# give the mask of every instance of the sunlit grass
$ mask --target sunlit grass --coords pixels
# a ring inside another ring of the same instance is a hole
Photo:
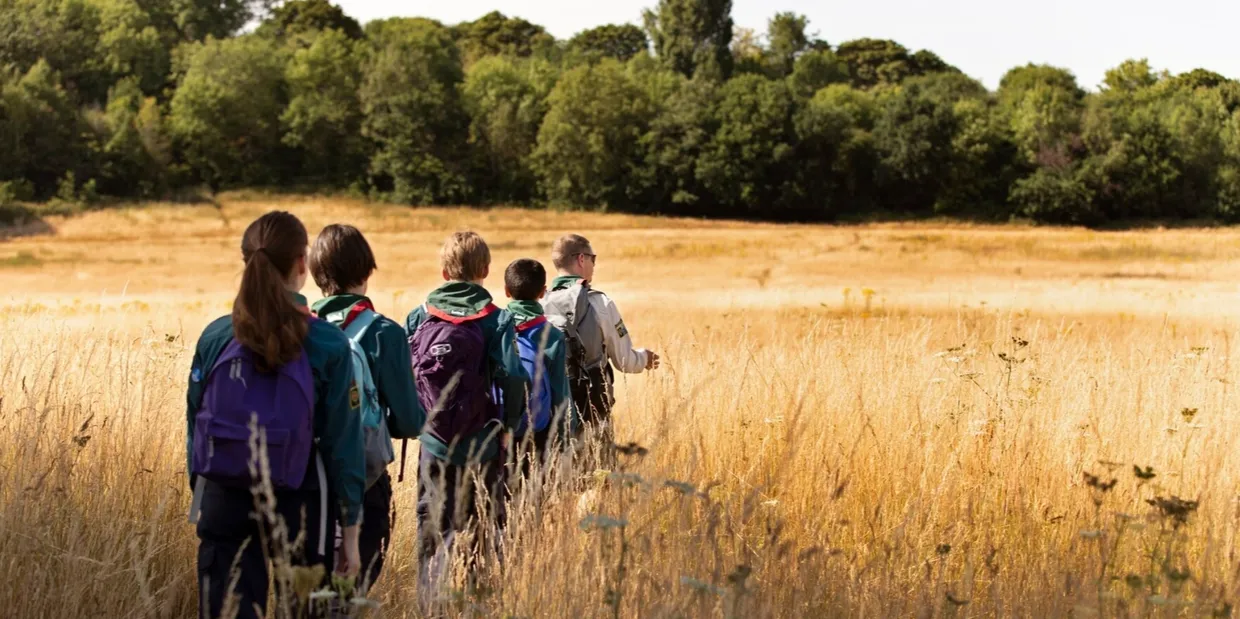
[[[582,475],[581,487],[553,489],[543,502],[518,505],[503,569],[489,574],[486,588],[449,601],[451,612],[489,617],[874,616],[1221,616],[1237,598],[1237,391],[1234,256],[1240,235],[1230,231],[1100,232],[962,227],[777,227],[510,210],[414,210],[286,199],[278,203],[226,203],[225,209],[153,207],[52,222],[60,233],[0,244],[0,255],[81,256],[0,271],[0,551],[3,616],[193,616],[195,536],[184,517],[189,491],[184,473],[184,387],[191,349],[203,323],[227,311],[240,267],[236,247],[242,225],[268,207],[294,208],[313,229],[334,220],[354,221],[371,236],[381,266],[372,289],[380,310],[401,318],[437,280],[436,245],[451,228],[472,225],[491,238],[497,274],[509,260],[526,254],[548,262],[548,244],[559,232],[581,230],[600,253],[599,287],[614,295],[639,343],[665,353],[664,370],[619,381],[618,436],[649,451],[624,458],[623,476]],[[376,597],[385,616],[416,616],[413,483],[398,484],[396,545]]]

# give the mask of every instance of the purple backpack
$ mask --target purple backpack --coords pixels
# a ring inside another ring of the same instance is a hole
[[[483,430],[490,424],[499,421],[499,411],[491,396],[487,351],[482,329],[476,316],[471,319],[437,317],[434,308],[428,308],[428,317],[409,338],[414,373],[419,401],[428,413],[427,431],[447,445]]]
[[[313,448],[314,383],[311,367],[304,351],[293,361],[270,373],[260,372],[255,365],[255,354],[234,339],[226,347],[208,374],[202,405],[195,418],[192,461],[193,473],[220,484],[249,487],[258,479],[251,473],[250,425],[252,417],[257,417],[257,426],[265,435],[271,482],[274,488],[300,489],[308,468]]]

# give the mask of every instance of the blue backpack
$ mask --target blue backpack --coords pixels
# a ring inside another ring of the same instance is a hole
[[[550,426],[552,419],[551,380],[544,361],[544,357],[547,335],[546,329],[552,328],[544,315],[516,326],[518,349],[521,361],[531,381],[527,412],[522,418],[515,433],[522,434],[528,430],[532,420],[534,432],[542,432]]]
[[[360,343],[366,332],[379,316],[376,312],[366,309],[357,315],[344,330],[349,340],[353,363],[354,380],[359,389],[361,414],[363,423],[366,469],[366,488],[368,489],[381,477],[395,457],[389,431],[387,427],[384,412],[379,402],[377,391],[366,355]]]

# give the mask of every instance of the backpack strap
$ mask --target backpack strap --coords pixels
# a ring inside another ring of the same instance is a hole
[[[589,297],[590,289],[584,280],[581,284],[581,290],[577,297],[573,316],[572,320],[566,322],[565,329],[568,334],[575,339],[580,339],[577,328],[586,314],[590,310]]]
[[[545,324],[549,321],[546,316],[542,315],[522,323],[516,326],[515,329],[518,332],[525,332],[536,328],[541,325]]]
[[[369,309],[365,309],[354,317],[348,324],[344,331],[351,341],[358,343],[365,334],[368,329],[378,318],[377,312]]]

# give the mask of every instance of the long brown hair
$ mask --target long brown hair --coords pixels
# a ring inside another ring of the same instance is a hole
[[[243,236],[241,247],[245,267],[239,291],[233,306],[232,323],[235,338],[258,357],[257,364],[260,369],[273,370],[296,359],[302,350],[302,343],[308,330],[307,316],[290,297],[285,284],[300,258],[305,256],[308,240],[306,229],[297,217],[287,212],[275,211],[264,215],[249,225]]]

